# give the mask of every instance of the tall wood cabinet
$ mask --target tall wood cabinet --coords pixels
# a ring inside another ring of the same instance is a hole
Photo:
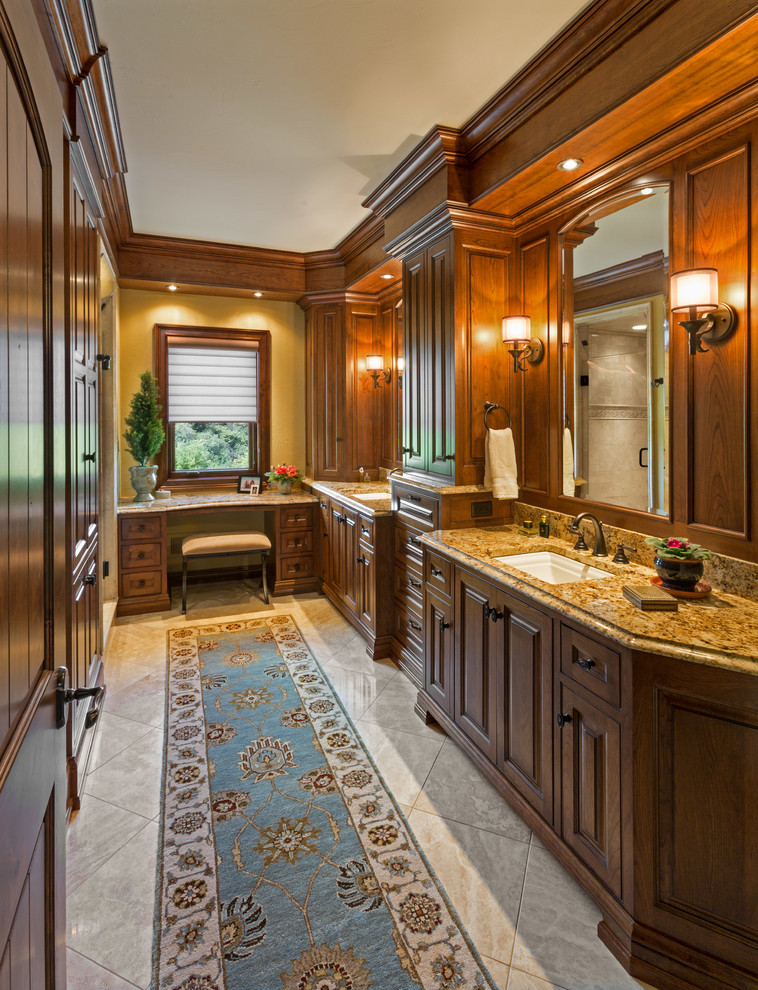
[[[445,210],[416,236],[404,236],[401,243],[389,246],[403,261],[403,354],[405,361],[403,392],[403,471],[438,484],[463,485],[482,484],[484,469],[484,403],[491,400],[507,407],[510,401],[507,356],[500,338],[501,319],[509,310],[511,286],[511,239],[501,219],[453,208]]]

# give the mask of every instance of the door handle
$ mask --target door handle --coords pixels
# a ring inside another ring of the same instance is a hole
[[[572,719],[571,715],[567,713],[562,713],[560,711],[556,717],[556,720],[559,728],[563,728],[565,724],[570,723]]]
[[[85,720],[85,729],[91,728],[98,720],[100,713],[100,707],[105,691],[104,686],[73,689],[67,687],[68,679],[68,671],[66,667],[62,666],[56,669],[56,728],[63,728],[66,723],[66,706],[74,701],[92,697],[95,701],[93,706],[87,713]]]
[[[648,447],[642,447],[639,451],[638,456],[638,460],[640,468],[647,468],[648,464],[643,462],[643,453],[646,453],[648,451]]]
[[[440,630],[440,631],[444,631],[445,629],[449,628],[450,624],[443,619],[445,618],[441,618],[439,622]]]
[[[82,456],[84,461],[89,461],[94,462],[96,458],[96,451],[91,453],[84,453]]]
[[[84,577],[84,584],[87,585],[94,586],[97,580],[96,575],[90,574]]]

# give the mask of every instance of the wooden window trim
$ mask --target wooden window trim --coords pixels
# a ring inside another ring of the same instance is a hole
[[[258,466],[255,473],[264,473],[270,464],[270,391],[270,363],[271,335],[269,331],[248,330],[244,329],[155,324],[153,329],[154,345],[154,366],[159,388],[166,441],[155,459],[158,469],[158,485],[167,485],[174,491],[185,492],[205,490],[236,491],[239,474],[246,472],[239,469],[228,472],[171,472],[170,467],[169,445],[170,431],[167,419],[168,397],[168,349],[171,344],[228,343],[243,346],[256,346],[258,351],[258,393],[259,413],[257,427]]]

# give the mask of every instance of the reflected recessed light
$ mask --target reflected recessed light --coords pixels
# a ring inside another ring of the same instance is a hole
[[[645,196],[649,196],[655,194],[655,189],[651,187],[643,187],[641,190],[641,194]]]
[[[260,291],[256,291],[253,293],[254,297],[259,298],[263,296],[263,293]]]
[[[583,164],[583,160],[576,158],[568,158],[561,161],[557,164],[557,169],[565,171],[573,171],[578,169]]]
[[[174,292],[172,291],[177,291],[178,287],[178,286],[174,284],[170,284],[166,286],[168,290]]]
[[[395,276],[394,275],[390,273],[382,273],[380,277],[383,279],[387,280],[391,279]]]
[[[647,330],[647,324],[638,324],[632,326],[632,330],[638,331]]]

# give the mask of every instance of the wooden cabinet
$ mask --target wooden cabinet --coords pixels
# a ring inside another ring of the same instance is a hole
[[[342,480],[348,468],[346,455],[345,386],[345,356],[344,305],[338,302],[326,302],[308,310],[306,316],[306,394],[307,422],[311,425],[306,437],[307,446],[306,459],[311,476],[326,480]]]
[[[336,498],[320,495],[318,538],[321,542],[320,572],[323,591],[366,639],[368,653],[374,660],[391,655],[392,622],[392,517],[388,515],[374,517],[360,512]]]
[[[635,652],[565,619],[560,612],[536,606],[525,597],[425,546],[423,568],[424,685],[415,707],[420,716],[437,720],[513,806],[601,909],[598,935],[633,975],[665,990],[758,990],[758,912],[752,881],[758,869],[755,836],[758,807],[758,677],[726,666]],[[452,567],[452,590],[446,579]]]
[[[314,506],[307,504],[294,504],[279,509],[275,514],[275,532],[273,553],[269,557],[268,566],[269,574],[274,576],[271,582],[272,594],[277,595],[310,591],[317,589],[319,581],[314,546]]]
[[[453,285],[454,244],[452,235],[446,235],[407,259],[404,268],[404,292],[403,351],[406,364],[403,393],[403,462],[404,469],[451,480],[455,476],[455,359]]]
[[[119,516],[119,600],[117,610],[117,615],[131,615],[164,610],[170,607],[166,566],[166,513],[140,511],[140,514],[124,514]]]

